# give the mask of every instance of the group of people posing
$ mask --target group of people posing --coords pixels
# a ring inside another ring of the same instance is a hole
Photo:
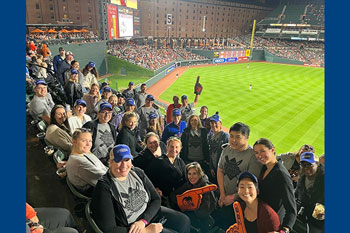
[[[146,84],[142,84],[139,92],[135,91],[133,82],[129,82],[129,87],[121,93],[112,90],[105,82],[102,88],[94,82],[83,96],[72,100],[71,110],[65,106],[54,103],[44,80],[38,78],[34,87],[35,95],[29,106],[29,112],[34,119],[43,119],[48,125],[44,141],[65,153],[67,178],[80,192],[92,198],[91,203],[92,216],[99,228],[104,232],[190,232],[191,226],[202,232],[207,232],[215,226],[225,230],[235,223],[237,218],[232,204],[238,202],[242,210],[243,226],[248,233],[279,232],[291,232],[299,212],[299,217],[305,222],[312,233],[324,232],[324,211],[315,213],[324,203],[324,166],[318,162],[311,145],[303,145],[298,152],[275,155],[275,148],[271,141],[265,138],[258,139],[251,147],[249,143],[250,127],[242,122],[237,122],[231,126],[228,133],[222,129],[222,121],[218,112],[208,117],[208,108],[202,105],[199,116],[194,111],[198,101],[198,93],[190,104],[187,95],[181,96],[181,104],[178,96],[173,96],[173,103],[169,105],[164,119],[159,108],[154,102],[154,97],[146,92]],[[297,206],[297,198],[301,204]]]

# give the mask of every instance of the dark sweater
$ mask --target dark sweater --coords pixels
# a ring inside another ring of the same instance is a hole
[[[259,197],[262,201],[266,202],[278,214],[281,221],[283,227],[287,227],[291,230],[296,220],[297,211],[296,210],[296,203],[293,189],[294,191],[292,180],[286,168],[279,162],[277,162],[268,175],[263,179],[262,178],[266,170],[267,169],[265,165],[262,168],[259,179],[259,191],[260,189]]]
[[[182,148],[180,155],[181,158],[187,163],[189,162],[188,158],[189,144],[190,132],[190,128],[187,127],[181,136]],[[208,144],[207,135],[208,132],[206,128],[201,128],[200,130],[201,134],[202,152],[204,159],[209,165],[210,159],[209,152],[209,148]]]
[[[112,180],[109,170],[105,175],[100,178],[93,192],[92,198],[91,205],[92,216],[99,228],[105,233],[125,233],[129,232],[130,224],[128,224],[126,215],[123,206],[120,202],[118,196],[118,191]],[[139,216],[137,220],[144,219],[148,222],[152,220],[159,210],[161,203],[160,198],[153,185],[141,169],[137,168],[132,168],[131,171],[134,171],[139,177],[142,181],[145,189],[149,197],[146,210]]]
[[[140,152],[142,149],[137,142],[135,131],[130,130],[129,128],[124,126],[118,134],[116,141],[116,144],[124,144],[128,146],[129,146],[132,156],[135,157],[137,156],[138,152]]]

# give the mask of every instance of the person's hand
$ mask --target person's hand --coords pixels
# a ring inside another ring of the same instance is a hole
[[[161,190],[158,188],[156,188],[156,190],[160,197],[162,197],[162,190]]]
[[[220,193],[220,197],[218,203],[221,208],[224,204],[224,201],[226,196],[225,195],[221,195]]]
[[[225,196],[225,197],[223,202],[225,206],[231,205],[232,204],[234,199],[234,195],[229,195]]]
[[[70,118],[72,115],[72,111],[70,110],[68,111],[67,112],[67,118]]]
[[[60,161],[62,162],[58,162],[56,166],[57,166],[57,169],[64,167],[66,165],[67,161]]]
[[[296,176],[292,177],[292,180],[297,183],[299,179],[299,176]]]
[[[211,174],[214,178],[215,176],[215,172],[212,168],[211,170]]]
[[[163,225],[160,223],[153,223],[149,224],[144,230],[143,233],[160,233],[163,229]]]
[[[145,228],[145,223],[142,221],[141,220],[134,222],[131,226],[129,232],[130,233],[139,233],[143,232],[143,231]]]

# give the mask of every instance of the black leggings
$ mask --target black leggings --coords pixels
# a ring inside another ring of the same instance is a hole
[[[163,226],[163,233],[177,233],[175,232],[182,233],[189,233],[190,231],[191,222],[188,216],[181,212],[162,206],[158,212],[154,218],[155,219],[152,219],[151,223],[159,223],[159,220],[164,217],[167,220]]]

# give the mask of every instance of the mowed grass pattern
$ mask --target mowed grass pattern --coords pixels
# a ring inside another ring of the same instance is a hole
[[[270,139],[275,145],[277,154],[297,151],[304,143],[313,145],[318,156],[324,153],[324,69],[308,67],[266,63],[250,63],[249,68],[246,63],[207,67],[189,69],[159,97],[162,99],[172,103],[172,96],[186,94],[191,102],[194,98],[193,90],[197,75],[201,75],[200,82],[203,87],[196,110],[197,114],[202,105],[208,106],[210,116],[218,110],[224,126],[228,128],[236,122],[240,121],[250,126],[251,132],[249,143],[253,144],[258,138],[263,137]],[[253,90],[248,90],[251,82]]]

